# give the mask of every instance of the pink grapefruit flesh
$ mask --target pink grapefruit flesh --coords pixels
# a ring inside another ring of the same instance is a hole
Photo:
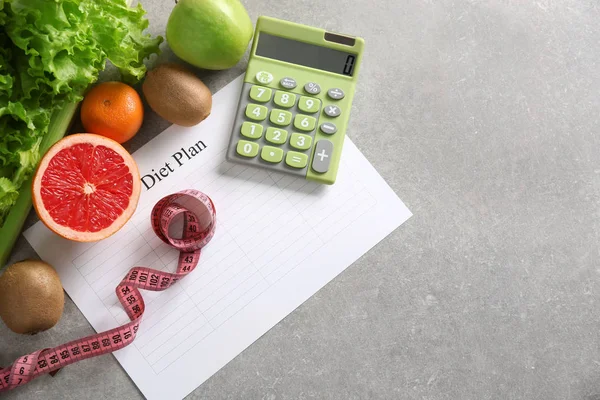
[[[67,239],[84,242],[101,240],[118,231],[132,216],[137,206],[141,189],[138,169],[131,155],[117,142],[102,136],[91,134],[70,135],[56,143],[45,155],[39,165],[33,181],[32,191],[33,203],[39,218],[52,230]]]

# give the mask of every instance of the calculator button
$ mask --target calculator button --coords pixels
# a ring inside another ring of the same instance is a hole
[[[252,104],[248,104],[246,108],[246,110],[245,115],[250,119],[260,121],[265,120],[267,116],[268,111],[267,107],[260,105]]]
[[[266,71],[261,71],[257,73],[255,79],[260,83],[264,84],[268,84],[272,82],[273,80],[274,79],[272,74]]]
[[[293,89],[297,87],[297,82],[292,78],[286,77],[282,79],[281,78],[280,84],[283,88],[288,89]]]
[[[327,93],[329,98],[333,99],[334,100],[340,100],[344,98],[345,96],[345,94],[341,89],[337,88],[331,88],[333,89],[329,89]]]
[[[269,142],[276,144],[284,144],[287,140],[288,133],[286,130],[270,127],[268,127],[266,132],[265,139]]]
[[[316,119],[312,117],[298,114],[295,118],[294,123],[294,127],[299,130],[306,131],[310,132],[310,131],[314,130],[316,123]]]
[[[242,156],[251,158],[256,156],[258,154],[259,146],[257,143],[244,140],[240,140],[237,145],[236,149],[238,154]]]
[[[296,101],[296,95],[292,93],[283,92],[281,91],[276,91],[274,99],[274,103],[278,106],[286,108],[290,108],[294,106]]]
[[[241,134],[246,137],[253,139],[257,139],[261,137],[262,136],[263,128],[261,125],[249,122],[244,122],[242,125],[241,130]]]
[[[312,137],[307,135],[295,133],[292,133],[290,140],[290,145],[295,148],[301,150],[306,150],[310,148],[312,143]]]
[[[290,124],[292,119],[292,115],[290,112],[282,110],[275,109],[271,111],[270,115],[270,119],[271,123],[276,124],[274,125],[286,126]]]
[[[325,123],[321,124],[320,129],[323,132],[327,134],[331,135],[337,132],[337,127],[335,124],[331,123],[327,122],[329,123]]]
[[[271,89],[264,87],[257,86],[253,86],[250,91],[250,98],[258,102],[267,102],[271,99],[272,91]]]
[[[312,165],[313,170],[319,173],[324,173],[328,171],[333,151],[333,144],[331,141],[324,139],[317,141],[316,145]]]
[[[270,146],[264,146],[261,151],[261,158],[266,161],[273,163],[278,163],[282,161],[283,157],[283,151],[282,149]]]
[[[315,113],[320,110],[321,102],[319,99],[308,97],[302,96],[299,101],[298,106],[301,111],[308,113]]]
[[[321,92],[321,88],[320,87],[317,83],[312,82],[308,82],[304,87],[304,89],[307,93],[315,95],[320,93]]]
[[[324,108],[324,113],[330,117],[338,117],[341,113],[341,111],[339,107],[334,105],[329,105]]]
[[[306,167],[308,159],[308,156],[305,154],[292,151],[290,151],[286,154],[286,158],[285,161],[287,165],[294,168],[298,168],[300,169]]]

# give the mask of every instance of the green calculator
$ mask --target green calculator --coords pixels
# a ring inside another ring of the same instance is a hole
[[[262,167],[295,175],[324,184],[333,184],[336,178],[349,117],[364,45],[363,39],[329,32],[325,30],[267,17],[259,17],[257,24],[251,52],[226,158],[233,162]]]

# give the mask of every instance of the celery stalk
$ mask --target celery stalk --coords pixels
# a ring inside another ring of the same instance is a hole
[[[22,185],[17,202],[11,209],[0,231],[0,269],[4,267],[10,255],[13,246],[21,232],[22,228],[32,206],[31,191],[31,185],[32,177]],[[67,132],[72,121],[78,106],[77,102],[67,105],[61,109],[54,111],[48,128],[48,132],[44,137],[40,146],[40,156],[44,155],[50,147],[63,137]]]

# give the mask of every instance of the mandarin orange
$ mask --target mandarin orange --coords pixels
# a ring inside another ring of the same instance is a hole
[[[83,101],[81,109],[81,120],[86,131],[107,137],[121,143],[128,141],[138,132],[143,122],[144,112],[142,100],[136,91],[132,87],[121,82],[105,82],[96,86],[88,92]]]

